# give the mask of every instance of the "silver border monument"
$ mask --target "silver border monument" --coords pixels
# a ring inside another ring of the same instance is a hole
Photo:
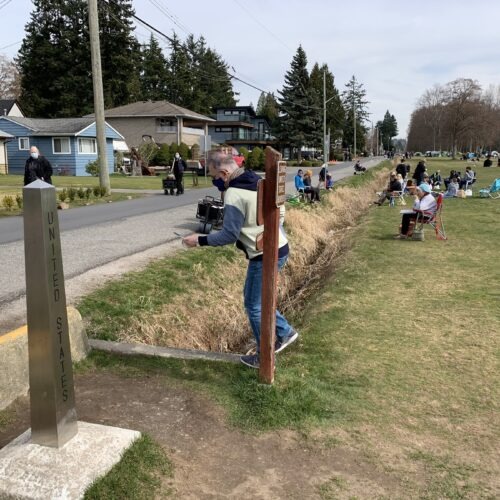
[[[31,417],[31,434],[33,443],[54,447],[61,447],[71,439],[78,431],[74,392],[73,374],[67,317],[63,267],[55,190],[53,186],[38,179],[23,189],[24,203],[24,229],[29,362]]]

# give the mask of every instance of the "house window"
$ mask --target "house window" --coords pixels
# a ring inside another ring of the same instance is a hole
[[[29,150],[30,148],[29,138],[27,137],[19,137],[19,150]]]
[[[96,139],[92,138],[79,138],[78,141],[78,148],[80,154],[95,154],[97,151],[96,143]]]
[[[224,110],[224,115],[230,116],[234,116],[234,115],[238,116],[240,113],[240,111],[236,110]]]
[[[70,138],[66,137],[55,137],[52,139],[53,147],[53,153],[56,154],[67,154],[71,153],[70,140]]]
[[[230,127],[216,127],[215,130],[215,132],[232,132],[232,128]]]
[[[178,132],[177,131],[177,121],[171,120],[173,119],[160,118],[157,122],[157,132],[174,133]]]

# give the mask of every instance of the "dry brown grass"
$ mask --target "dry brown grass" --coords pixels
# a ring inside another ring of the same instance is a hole
[[[250,347],[251,337],[243,306],[242,290],[246,271],[246,263],[242,258],[235,261],[222,257],[219,269],[224,269],[223,273],[206,272],[202,264],[195,265],[187,278],[190,284],[186,293],[179,294],[157,313],[135,317],[120,337],[122,341],[155,345],[227,352],[245,350]],[[349,230],[367,210],[373,199],[374,191],[380,190],[387,182],[387,169],[378,173],[372,181],[361,187],[342,187],[324,196],[323,202],[319,205],[288,209],[286,217],[286,226],[292,249],[289,262],[281,276],[279,290],[279,309],[288,314],[302,308],[308,297],[320,288],[323,281],[332,271],[332,265],[348,246]]]

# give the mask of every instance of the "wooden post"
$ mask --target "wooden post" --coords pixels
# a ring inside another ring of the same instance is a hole
[[[278,268],[279,231],[280,211],[279,206],[284,203],[284,182],[286,178],[286,171],[280,163],[281,155],[270,147],[266,147],[265,154],[265,171],[266,175],[263,188],[263,200],[262,207],[264,227],[263,240],[262,300],[261,319],[260,362],[259,374],[261,381],[267,384],[272,384],[274,380],[275,356],[275,340],[277,293]]]

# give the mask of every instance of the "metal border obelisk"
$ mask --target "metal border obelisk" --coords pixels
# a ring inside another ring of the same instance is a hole
[[[24,228],[29,364],[30,398],[31,410],[31,434],[33,443],[53,447],[61,447],[78,433],[75,404],[72,362],[69,338],[63,268],[55,188],[50,184],[37,180],[23,188],[24,206]]]

